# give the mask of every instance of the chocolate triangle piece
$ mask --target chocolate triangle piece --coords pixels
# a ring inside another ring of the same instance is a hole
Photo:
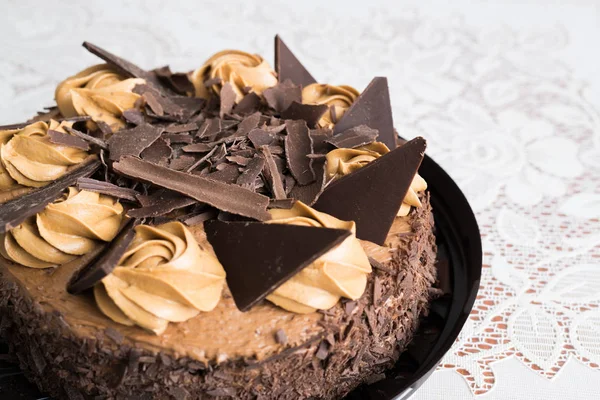
[[[417,137],[356,171],[337,180],[327,187],[313,206],[316,209],[343,220],[357,222],[357,237],[380,245],[384,244],[386,237],[413,179],[422,161],[426,147],[426,142],[422,137]]]
[[[379,135],[377,140],[387,145],[390,150],[396,148],[396,135],[394,131],[393,122],[387,78],[383,77],[375,77],[349,108],[335,125],[334,130],[334,136],[347,130],[361,125],[365,125],[378,131]]]
[[[207,237],[226,272],[227,283],[237,306],[241,311],[246,311],[263,299],[290,278],[348,237],[351,231],[337,229],[321,228],[282,224],[269,224],[250,222],[228,222],[213,220],[205,223]]]
[[[89,42],[83,42],[83,47],[95,55],[114,66],[122,73],[135,78],[142,78],[157,89],[166,94],[172,94],[171,91],[164,86],[155,73],[147,71],[128,61],[117,56]]]
[[[277,34],[275,37],[275,69],[278,75],[279,82],[284,82],[288,79],[295,84],[303,87],[317,82],[313,77],[299,61]]]
[[[78,166],[55,181],[39,189],[34,190],[16,198],[10,200],[0,205],[0,233],[4,233],[20,224],[28,218],[43,210],[49,204],[58,199],[69,186],[74,186],[79,178],[91,176],[101,165],[101,163],[96,156],[90,156]]]
[[[71,294],[78,294],[93,287],[94,285],[112,272],[132,241],[135,235],[134,229],[142,220],[132,218],[125,223],[115,238],[92,260],[86,265],[79,270],[75,272],[67,284],[67,292]]]

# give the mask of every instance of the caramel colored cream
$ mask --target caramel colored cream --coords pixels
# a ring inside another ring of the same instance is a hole
[[[341,148],[330,151],[326,156],[326,178],[329,180],[339,178],[365,166],[390,151],[385,144],[378,142],[373,143],[353,149]],[[427,184],[425,180],[418,174],[416,174],[410,186],[397,215],[402,216],[408,215],[412,207],[422,207],[418,194],[426,190]]]
[[[123,216],[123,208],[120,203],[111,197],[88,191],[80,191],[74,188],[69,188],[69,193],[63,198],[49,205],[41,212],[4,234],[0,235],[0,254],[5,258],[21,265],[33,268],[48,268],[68,263],[78,256],[83,255],[95,250],[103,242],[109,242],[117,235]]]
[[[236,94],[236,103],[240,101],[243,97],[245,92],[245,88],[249,88],[254,92],[260,96],[265,89],[276,85],[278,81],[275,73],[267,62],[260,56],[236,50],[225,50],[215,54],[204,63],[203,66],[194,71],[191,76],[191,80],[195,88],[196,97],[208,98],[211,92],[218,95],[223,85],[227,82],[231,84]],[[205,86],[205,81],[215,79],[219,82],[214,83],[208,87]]]
[[[0,202],[4,202],[27,192],[32,188],[42,187],[64,175],[70,167],[80,163],[90,155],[86,151],[53,143],[47,134],[48,130],[54,130],[67,134],[64,128],[72,126],[72,122],[57,122],[52,120],[47,123],[43,122],[37,122],[20,129],[0,131]]]
[[[343,297],[356,300],[364,293],[368,275],[371,271],[371,265],[356,236],[356,227],[353,221],[343,221],[324,213],[319,212],[298,201],[292,209],[274,209],[269,211],[273,218],[269,223],[288,224],[349,230],[352,234],[340,244],[319,258],[307,267],[277,288],[267,299],[277,305],[289,311],[303,314],[331,308]]]
[[[181,322],[186,321],[198,315],[200,311],[206,312],[214,309],[220,300],[225,280],[225,271],[210,248],[199,245],[189,230],[179,222],[170,222],[156,227],[145,225],[136,226],[136,236],[114,271],[94,287],[95,299],[101,311],[115,322],[129,326],[137,325],[159,335],[165,331],[169,322]]]
[[[321,118],[318,123],[320,127],[334,128],[335,122],[339,120],[356,99],[359,95],[359,92],[351,86],[344,85],[338,86],[326,84],[320,84],[314,83],[303,88],[302,93],[302,102],[306,104],[324,104],[330,106],[330,112],[326,112]],[[335,121],[333,117],[332,112],[335,116]]]
[[[109,125],[113,131],[123,128],[126,124],[121,118],[123,111],[134,108],[141,95],[131,92],[136,85],[144,84],[146,80],[138,78],[127,78],[116,72],[113,68],[106,64],[101,64],[86,69],[60,83],[55,92],[56,101],[62,115],[66,117],[89,116],[96,122],[101,121]]]

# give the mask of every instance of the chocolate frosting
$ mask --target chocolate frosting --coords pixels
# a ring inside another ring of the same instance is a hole
[[[367,280],[367,275],[372,271],[368,258],[356,237],[356,224],[351,221],[343,221],[324,213],[318,212],[299,201],[290,209],[273,209],[269,211],[274,218],[268,223],[288,224],[349,230],[352,234],[340,244],[322,256],[277,288],[274,292],[267,296],[268,300],[289,311],[303,314],[331,308],[343,297],[356,300],[363,294]]]
[[[59,144],[52,143],[48,131],[56,131],[67,135],[65,128],[71,127],[73,122],[64,121],[60,123],[51,119],[48,123],[40,121],[26,126],[20,129],[4,130],[0,131],[0,199],[1,203],[26,193],[32,188],[42,187],[64,175],[71,166],[81,163],[89,154],[84,150]]]
[[[274,86],[278,83],[275,73],[267,62],[260,56],[236,50],[225,50],[215,54],[206,61],[203,66],[194,71],[191,76],[191,80],[194,85],[195,91],[197,97],[208,98],[211,92],[218,95],[223,87],[224,83],[230,83],[232,88],[235,93],[235,102],[239,103],[245,95],[244,88],[249,88],[254,92],[259,95],[267,88]]]
[[[68,194],[61,199],[49,205],[34,217],[28,219],[8,232],[0,236],[0,254],[5,258],[25,266],[33,268],[48,268],[68,263],[77,257],[95,250],[103,242],[109,242],[117,235],[123,216],[123,208],[119,202],[110,197],[87,191],[80,191],[75,188],[71,187]]]
[[[139,78],[127,78],[119,73],[112,67],[107,64],[101,64],[90,67],[67,79],[60,83],[56,89],[55,96],[57,104],[62,115],[66,117],[83,116],[90,116],[94,122],[101,121],[109,125],[113,131],[123,128],[126,123],[120,118],[125,110],[135,108],[136,102],[140,99],[140,95],[133,92],[134,86],[145,84],[146,80]]]
[[[220,300],[225,280],[225,271],[208,246],[199,246],[190,231],[181,222],[171,222],[155,227],[141,224],[135,228],[136,236],[112,273],[94,287],[95,300],[101,311],[115,322],[129,326],[138,325],[158,335],[164,332],[169,322],[182,322],[194,317],[201,311],[205,312],[213,310]]]

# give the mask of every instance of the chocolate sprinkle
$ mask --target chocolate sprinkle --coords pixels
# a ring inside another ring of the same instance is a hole
[[[236,185],[231,185],[183,172],[176,171],[126,155],[113,165],[114,170],[124,175],[147,182],[168,189],[172,190],[213,206],[224,211],[260,220],[267,220],[271,218],[266,210],[269,201],[268,197],[253,192]]]
[[[91,288],[105,277],[112,272],[127,249],[135,235],[134,227],[142,221],[135,219],[130,219],[122,228],[118,234],[96,258],[74,274],[67,284],[67,292],[71,294],[78,294],[86,290]]]
[[[88,151],[90,147],[88,142],[81,138],[76,136],[63,133],[58,131],[52,130],[48,130],[47,133],[52,143],[62,145],[69,147],[76,148],[86,151]]]
[[[77,187],[81,190],[85,190],[95,192],[130,201],[137,202],[137,198],[136,197],[139,193],[132,189],[115,185],[109,182],[83,177],[77,180]]]
[[[386,237],[414,177],[422,161],[426,146],[424,138],[418,137],[395,149],[360,169],[335,181],[327,187],[313,206],[316,209],[346,221],[355,221],[357,226],[357,238],[367,240],[383,246]],[[360,196],[355,195],[360,187]]]
[[[306,156],[311,153],[311,141],[309,135],[309,129],[304,121],[297,121],[287,120],[286,125],[287,135],[285,139],[285,150],[288,166],[295,180],[301,185],[306,185],[316,179],[310,167],[310,159]]]
[[[387,78],[381,77],[375,77],[349,108],[334,127],[334,134],[338,134],[357,126],[364,125],[377,130],[379,134],[378,141],[383,142],[391,150],[396,149],[396,139],[397,135],[394,133],[393,122]]]
[[[287,109],[281,113],[282,118],[286,119],[299,120],[304,120],[309,127],[314,128],[320,119],[323,115],[328,110],[328,106],[326,105],[300,104],[299,102],[293,101]]]
[[[101,162],[94,156],[90,156],[76,167],[60,178],[41,188],[34,190],[16,198],[10,200],[0,205],[0,234],[5,233],[11,229],[19,225],[29,217],[43,210],[49,204],[59,198],[68,187],[74,185],[80,177],[89,177],[101,166]]]
[[[301,86],[306,86],[317,82],[299,61],[277,34],[275,37],[275,70],[277,73],[280,82],[284,82],[288,79],[295,84]]]
[[[147,124],[140,124],[134,128],[125,130],[121,130],[115,133],[107,142],[109,149],[109,158],[112,160],[117,160],[124,156],[139,156],[142,151],[147,148],[158,139],[163,131],[163,127],[158,127]]]
[[[281,224],[267,224],[251,222],[226,222],[214,220],[205,222],[207,237],[227,274],[226,280],[237,307],[242,311],[247,311],[290,278],[348,237],[351,232],[344,230]]]
[[[348,129],[334,136],[326,141],[334,146],[338,148],[355,148],[374,142],[378,135],[378,130],[372,129],[365,125],[359,125],[359,126]]]

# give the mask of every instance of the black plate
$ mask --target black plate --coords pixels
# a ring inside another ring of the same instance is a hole
[[[418,172],[428,183],[435,220],[438,251],[438,277],[443,295],[432,303],[429,316],[424,318],[415,337],[392,370],[388,371],[386,378],[367,386],[361,386],[347,396],[348,400],[363,399],[408,399],[431,374],[458,336],[473,306],[478,291],[482,265],[482,251],[481,240],[477,223],[473,213],[465,197],[458,187],[445,171],[426,155]],[[0,398],[29,400],[38,399],[50,400],[36,389],[35,385],[29,383],[15,365],[6,363],[7,345],[0,345]]]

